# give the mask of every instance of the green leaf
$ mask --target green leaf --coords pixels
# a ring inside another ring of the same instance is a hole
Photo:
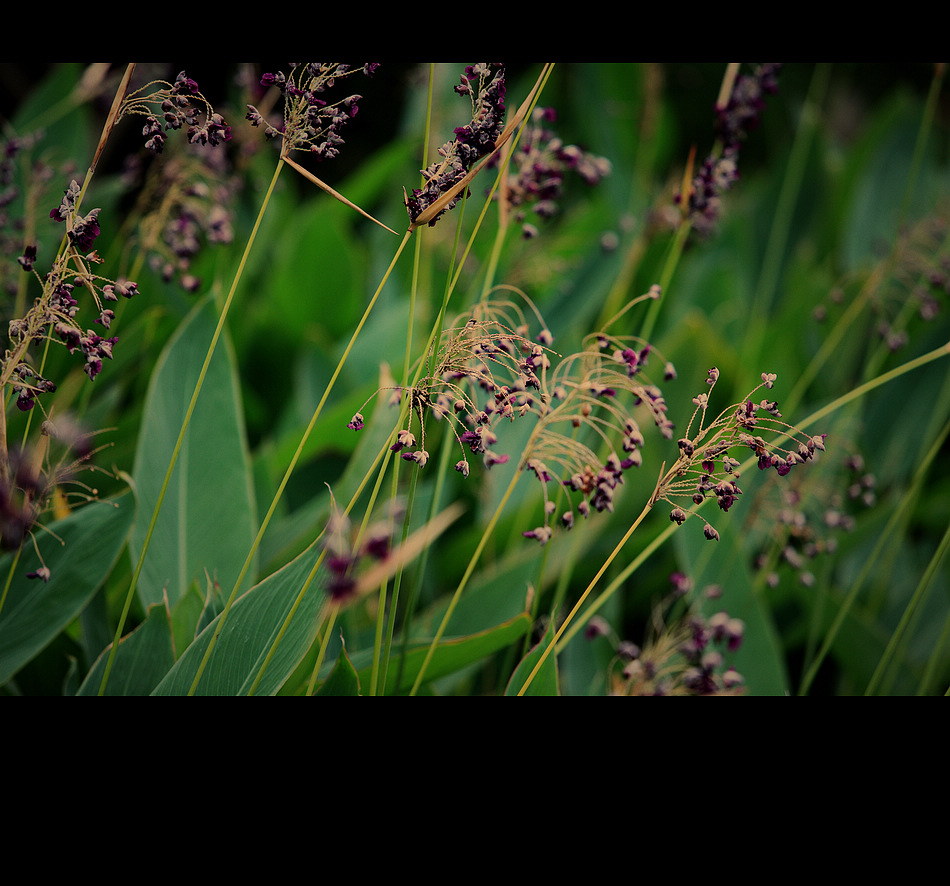
[[[195,693],[217,695],[274,694],[279,691],[309,651],[326,616],[328,572],[322,561],[323,548],[318,538],[298,557],[237,599],[227,613],[222,611],[188,648],[167,677],[156,690],[157,694],[188,694],[200,673]],[[360,571],[355,592],[358,596],[367,593],[391,577],[395,569],[411,561],[458,517],[461,508],[450,506],[391,551],[388,557]],[[203,661],[215,635],[216,639],[205,666]]]
[[[326,597],[323,591],[325,570],[322,566],[304,591],[304,585],[314,568],[322,550],[316,541],[298,557],[235,600],[226,618],[219,614],[188,648],[153,693],[159,695],[187,695],[214,634],[220,628],[220,634],[195,691],[197,695],[247,695],[263,667],[265,675],[253,692],[260,695],[276,693],[307,652],[315,638]],[[265,661],[286,624],[286,629],[277,644],[271,661]]]
[[[199,635],[222,609],[221,589],[209,581],[206,590],[203,594],[197,581],[191,584],[186,594],[181,597],[171,613],[173,647],[176,651],[176,658]]]
[[[727,518],[717,519],[714,525],[720,534],[720,541],[709,541],[704,537],[702,516],[693,517],[674,534],[674,543],[696,590],[715,584],[721,589],[721,596],[712,601],[704,600],[704,610],[713,607],[743,621],[745,628],[742,644],[736,652],[728,654],[727,661],[745,678],[748,694],[755,696],[787,695],[790,688],[783,647],[770,609],[768,595],[756,593],[753,576],[747,564],[752,562],[752,553],[747,547],[748,537],[730,513]],[[717,515],[709,514],[711,520]]]
[[[515,670],[505,691],[505,696],[516,696],[546,650],[554,640],[553,621],[548,627],[541,641],[531,649]],[[525,696],[559,696],[557,663],[556,654],[552,654],[547,657],[525,692]]]
[[[231,591],[253,542],[257,528],[239,391],[231,349],[225,335],[219,341],[211,361],[158,518],[136,590],[145,606],[161,603],[166,592],[172,609],[194,580],[204,583],[206,574]],[[210,296],[197,305],[166,346],[150,381],[133,474],[142,516],[134,528],[129,546],[134,561],[138,558],[185,415],[216,326],[217,311]],[[253,568],[245,578],[249,585],[253,580]]]
[[[366,262],[361,242],[348,234],[341,212],[335,212],[328,196],[320,194],[318,199],[296,208],[294,222],[284,230],[274,247],[267,278],[268,296],[255,310],[264,319],[264,315],[276,334],[296,341],[305,329],[321,338],[325,333],[331,341],[349,332],[363,311],[358,296],[364,289],[359,283],[365,273]]]
[[[471,635],[442,640],[438,646],[426,670],[425,682],[429,683],[477,663],[505,648],[525,635],[531,628],[531,617],[526,613],[522,613],[512,619],[489,629]],[[399,661],[395,654],[387,670],[386,695],[392,695],[409,692],[429,650],[431,641],[415,641],[407,651],[406,659],[399,678]],[[353,656],[354,666],[358,669],[361,685],[368,685],[371,677],[371,661],[373,650],[368,648]]]
[[[129,634],[121,638],[107,685],[106,696],[147,696],[174,664],[171,619],[167,604],[150,606],[145,621]],[[112,645],[101,654],[78,691],[78,695],[97,695],[100,688]]]
[[[360,679],[348,657],[344,645],[341,649],[335,664],[329,676],[320,688],[316,691],[315,696],[360,696]]]
[[[135,500],[130,494],[114,500],[90,503],[50,526],[51,534],[43,534],[38,540],[44,562],[50,570],[50,580],[27,579],[25,575],[36,570],[41,564],[32,546],[25,547],[14,574],[0,617],[0,684],[5,683],[54,639],[86,606],[111,570],[126,540],[135,510]],[[7,576],[13,566],[13,554],[7,554],[0,561],[0,574]]]

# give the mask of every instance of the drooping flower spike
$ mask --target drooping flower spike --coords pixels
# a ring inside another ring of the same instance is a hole
[[[406,195],[405,202],[411,225],[415,225],[427,210],[461,183],[480,159],[493,151],[504,128],[506,83],[504,65],[495,63],[469,65],[461,77],[461,84],[455,87],[457,94],[471,98],[472,122],[456,128],[454,140],[446,143],[437,151],[442,159],[430,164],[422,173],[425,179],[423,186]],[[432,227],[444,213],[454,207],[463,194],[460,190],[430,218],[426,218],[425,223]]]
[[[727,85],[731,84],[728,94],[718,102],[715,108],[715,129],[717,144],[713,151],[704,159],[696,173],[684,188],[687,194],[678,193],[674,200],[693,229],[702,235],[711,232],[721,212],[722,195],[733,187],[739,178],[739,150],[747,135],[758,126],[765,107],[765,96],[777,92],[780,63],[767,63],[757,66],[751,74],[740,74],[733,79],[727,75]]]
[[[458,318],[443,333],[439,351],[427,358],[429,372],[408,388],[389,384],[375,391],[370,400],[383,391],[395,391],[397,401],[408,396],[410,426],[397,430],[391,449],[404,459],[424,468],[429,457],[425,447],[427,423],[431,420],[446,421],[464,454],[454,467],[466,478],[471,471],[466,452],[480,456],[486,468],[507,462],[509,456],[494,450],[499,437],[494,429],[503,418],[512,421],[535,410],[542,377],[549,363],[549,350],[543,342],[550,342],[550,333],[544,328],[535,341],[528,338],[528,325],[519,309],[513,302],[490,300],[478,305],[471,316]],[[364,428],[364,404],[347,425],[352,431]],[[418,434],[412,430],[413,422],[418,427]],[[508,325],[514,319],[517,328]]]
[[[337,156],[344,141],[340,133],[346,123],[358,114],[361,95],[353,94],[331,101],[327,93],[339,82],[359,72],[370,77],[376,70],[379,64],[371,63],[356,66],[340,63],[311,62],[294,65],[286,75],[281,71],[263,74],[261,85],[277,88],[283,97],[283,122],[280,127],[270,124],[254,106],[248,105],[246,117],[255,127],[263,126],[266,138],[283,138],[283,153],[288,154],[293,151],[306,151],[320,161],[331,159]]]
[[[641,450],[645,442],[640,422],[649,417],[665,438],[673,438],[673,422],[668,418],[665,398],[646,373],[654,353],[656,363],[662,363],[665,379],[675,378],[675,369],[649,345],[631,336],[618,337],[603,332],[587,337],[585,349],[560,361],[546,378],[535,404],[538,421],[522,460],[522,469],[531,472],[541,485],[544,504],[544,524],[522,534],[545,544],[550,538],[551,523],[560,509],[559,524],[570,530],[578,516],[586,517],[593,512],[613,511],[615,496],[623,483],[625,472],[642,464]],[[563,495],[567,503],[559,508]]]
[[[570,174],[577,175],[589,185],[596,185],[611,172],[611,164],[607,159],[590,153],[575,145],[566,144],[552,129],[557,114],[553,108],[536,108],[518,143],[503,189],[498,198],[506,202],[506,208],[514,211],[516,221],[521,224],[524,238],[535,237],[538,232],[537,224],[556,213],[566,177]]]
[[[693,397],[694,410],[684,435],[678,440],[679,458],[658,482],[651,500],[653,505],[662,500],[672,505],[670,520],[680,526],[690,516],[678,502],[687,498],[697,507],[713,496],[721,511],[726,512],[736,503],[743,490],[739,485],[741,461],[734,456],[748,451],[756,455],[758,470],[774,469],[779,476],[785,476],[796,466],[811,460],[824,449],[825,434],[809,436],[783,421],[776,402],[767,398],[754,402],[759,390],[772,388],[776,380],[775,373],[762,373],[760,383],[743,400],[722,411],[712,422],[706,423],[709,397],[719,378],[719,369],[714,367],[708,371],[706,381],[710,389]],[[706,539],[719,540],[718,532],[708,521],[703,528]]]
[[[168,130],[186,129],[189,144],[217,146],[229,142],[232,136],[231,128],[222,116],[216,112],[200,91],[198,84],[182,70],[173,83],[160,80],[154,80],[125,97],[118,118],[133,115],[145,117],[142,133],[146,148],[153,153],[163,153]]]

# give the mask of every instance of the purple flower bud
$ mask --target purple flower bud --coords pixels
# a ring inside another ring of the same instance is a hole
[[[98,208],[92,210],[85,218],[77,219],[74,224],[73,229],[69,233],[69,237],[78,251],[85,253],[91,250],[93,243],[100,233],[100,227],[98,223],[98,215],[100,211]]]
[[[390,448],[391,451],[396,452],[400,451],[404,448],[414,446],[416,441],[414,435],[407,429],[403,429],[398,432],[396,442]]]
[[[600,637],[609,636],[610,632],[609,624],[600,616],[593,616],[585,629],[585,638],[590,640]]]
[[[422,449],[408,453],[402,453],[402,458],[409,461],[413,461],[420,467],[424,467],[428,460],[429,456],[428,452]]]
[[[198,95],[198,84],[192,79],[187,77],[184,71],[181,71],[176,78],[173,88],[173,93],[185,95]]]
[[[25,247],[23,255],[18,257],[17,261],[18,261],[25,271],[29,271],[33,270],[34,265],[37,253],[37,247],[34,245],[29,245]]]
[[[104,309],[98,318],[96,318],[94,322],[99,323],[107,329],[110,327],[112,320],[116,317],[113,311],[109,309]]]
[[[633,642],[624,640],[619,643],[617,649],[617,653],[620,658],[629,661],[634,661],[640,658],[641,651],[640,647]]]
[[[487,450],[484,456],[484,462],[487,469],[497,464],[506,464],[509,460],[510,456],[506,454],[500,455]]]
[[[542,526],[529,531],[525,531],[521,534],[525,537],[536,539],[542,546],[546,545],[553,533],[550,527]]]

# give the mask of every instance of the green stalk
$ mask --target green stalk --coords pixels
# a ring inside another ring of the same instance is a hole
[[[949,524],[935,552],[930,560],[911,597],[897,627],[892,635],[865,691],[866,696],[873,695],[882,681],[885,673],[891,662],[903,648],[911,635],[913,625],[919,617],[923,604],[932,585],[932,580],[950,545],[950,526]],[[893,673],[885,689],[893,682]]]
[[[421,229],[415,244],[403,372],[403,390],[408,390],[411,369],[413,332],[415,322],[423,239]],[[370,695],[376,695],[379,676],[383,623],[386,607],[386,582],[381,585],[377,622],[377,630],[371,678]],[[428,168],[428,152],[432,120],[434,77],[434,64],[430,63],[429,70],[425,126],[423,139],[422,168]],[[401,583],[402,570],[401,566],[394,580],[394,593],[382,667],[381,684],[385,693],[386,677],[394,621],[398,604],[398,590]],[[403,543],[408,536],[417,477],[415,472],[410,483],[409,500],[403,526],[402,537]],[[394,466],[392,482],[393,498],[397,495],[398,488],[399,466],[398,461]],[[400,428],[404,417],[407,409],[400,412]]]
[[[209,366],[232,303],[235,293],[267,207],[283,166],[283,161],[279,160],[246,246],[223,307],[190,401],[150,520],[143,546],[136,564],[99,689],[99,696],[104,693],[121,637],[131,606],[137,584],[166,493]],[[199,678],[207,658],[207,654],[195,682]],[[242,580],[247,567],[246,563],[238,582]]]
[[[401,683],[409,644],[411,627],[417,601],[420,595],[421,587],[426,572],[430,549],[426,548],[420,556],[417,578],[410,586],[409,596],[403,617],[402,633],[396,682],[397,688]],[[445,433],[443,437],[437,477],[429,513],[429,519],[433,520],[438,512],[449,464],[449,454],[452,450],[454,440],[451,434]]]
[[[653,300],[648,309],[640,335],[643,340],[650,341],[658,316],[661,305],[665,299],[669,285],[674,275],[691,229],[690,223],[685,218],[678,227],[668,250],[664,267],[658,282],[660,287],[660,298]]]
[[[311,676],[306,695],[312,696],[315,689],[316,680],[323,662],[326,656],[329,640],[336,617],[339,610],[338,607],[332,607],[329,616],[328,620],[321,643],[319,653]]]
[[[382,686],[384,691],[389,662],[399,590],[405,566],[400,565],[394,578],[393,598],[390,607],[389,623],[385,641],[385,649],[382,648],[382,628],[386,610],[387,582],[381,586],[378,619],[377,642],[375,647],[371,685],[371,694],[376,695],[377,678],[382,655]],[[429,339],[429,361],[422,359],[411,387],[414,388],[421,378],[423,370],[427,365],[430,376],[434,371],[434,366],[444,324],[448,303],[457,281],[457,275],[453,280],[451,273],[446,284],[436,322]],[[406,513],[403,524],[403,541],[408,535],[417,482],[418,473],[414,471],[410,485]],[[467,199],[463,197],[457,219],[450,268],[454,267],[461,235],[462,223]],[[411,336],[414,315],[410,313],[403,386],[407,389],[407,407],[409,398],[408,374],[410,370]],[[393,474],[393,497],[398,492],[398,464]],[[417,240],[417,268],[419,255],[421,240]]]
[[[830,74],[830,65],[818,64],[815,69],[795,132],[795,136],[772,221],[761,270],[748,314],[746,337],[752,341],[753,353],[757,355],[761,352],[761,344],[769,329],[769,313],[782,267],[797,199],[800,192],[809,154],[819,118],[818,110],[823,102]]]
[[[382,687],[381,691],[384,695],[389,664],[394,628],[404,568],[402,564],[393,578],[393,589],[389,606],[389,616],[386,620],[388,581],[381,582],[377,620],[377,632],[374,647],[374,655],[370,689],[370,696],[380,694],[378,687]],[[418,470],[411,473],[406,512],[403,522],[402,543],[405,543],[408,537],[418,479]],[[397,493],[398,473],[398,462],[393,469],[393,498]],[[383,636],[384,622],[386,627],[385,640]]]
[[[928,694],[928,690],[935,682],[936,669],[946,657],[941,654],[950,646],[950,611],[948,611],[940,636],[929,659],[924,673],[921,678],[916,694],[920,696]],[[949,688],[946,694],[950,694]]]
[[[523,696],[549,655],[556,647],[562,636],[602,576],[652,508],[652,504],[648,502],[598,570],[564,621],[558,629],[551,643],[545,648],[537,662],[518,692],[518,696]]]
[[[430,645],[425,658],[410,692],[410,696],[415,696],[418,692],[435,651],[447,627],[453,613],[483,551],[522,472],[519,468],[514,473],[511,480],[484,531],[463,575],[452,597],[438,629]]]
[[[340,373],[382,290],[412,233],[407,230],[392,260],[364,312],[327,385],[285,473],[219,619],[215,632],[210,641],[188,693],[193,695],[210,657],[239,589],[286,486]],[[275,641],[252,687],[252,692],[259,683],[286,628],[286,623]]]

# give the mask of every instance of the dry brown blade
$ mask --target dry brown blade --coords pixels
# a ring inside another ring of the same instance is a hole
[[[437,215],[461,192],[504,145],[508,141],[515,130],[522,122],[533,102],[552,65],[548,63],[543,68],[534,86],[520,107],[517,113],[508,123],[496,142],[494,150],[483,158],[478,165],[471,170],[456,184],[422,212],[410,226],[410,231],[428,223]]]
[[[338,200],[356,211],[369,220],[398,236],[396,232],[367,213],[303,167],[298,164],[288,155],[284,154],[283,159],[289,165],[310,181]]]
[[[124,100],[135,65],[131,62],[127,67],[116,93],[114,100],[105,124],[89,171],[93,173],[96,168],[98,161],[112,131],[119,118],[120,108]]]
[[[681,216],[685,221],[689,214],[689,206],[690,200],[694,192],[693,183],[693,171],[695,162],[696,146],[692,145],[684,172],[681,191],[682,196],[680,210]]]
[[[740,67],[740,63],[729,63],[727,67],[715,106],[717,110],[724,110],[728,105]]]

